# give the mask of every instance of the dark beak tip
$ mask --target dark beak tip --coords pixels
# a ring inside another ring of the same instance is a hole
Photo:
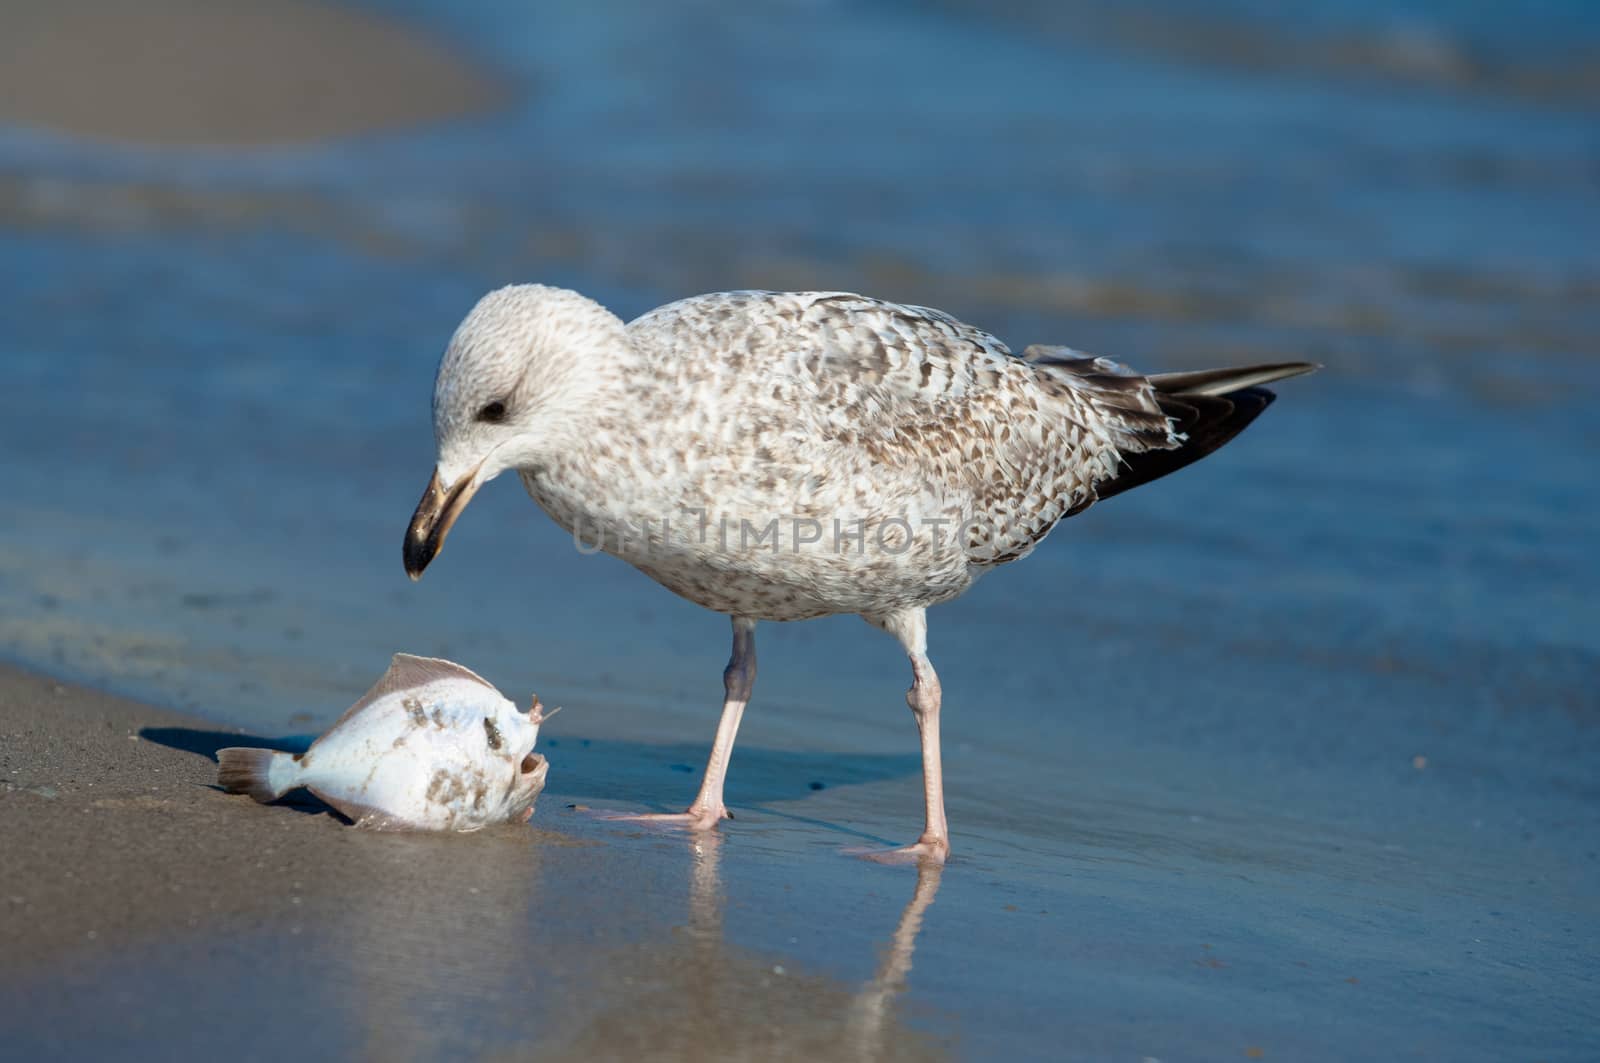
[[[428,538],[418,539],[413,533],[408,533],[403,552],[403,563],[407,575],[412,582],[418,582],[433,559],[436,551]]]
[[[461,511],[477,491],[477,467],[462,476],[446,490],[440,487],[437,468],[417,506],[407,530],[403,548],[403,561],[406,572],[413,582],[420,580],[424,571],[439,553],[450,530]]]
[[[462,499],[462,485],[448,492],[441,489],[436,469],[414,513],[405,535],[402,554],[405,571],[412,582],[417,582],[437,555],[459,508],[457,502]]]

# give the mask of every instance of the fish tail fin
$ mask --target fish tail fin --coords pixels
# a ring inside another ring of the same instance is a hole
[[[258,802],[266,803],[277,799],[298,784],[299,766],[293,755],[268,749],[235,747],[222,749],[217,752],[219,767],[218,784],[229,793],[245,793]]]

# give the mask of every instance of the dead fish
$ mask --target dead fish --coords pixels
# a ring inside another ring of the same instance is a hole
[[[497,822],[527,820],[549,772],[546,758],[532,752],[544,714],[536,696],[528,713],[522,713],[489,683],[462,666],[445,660],[396,654],[386,674],[302,755],[248,747],[219,750],[219,785],[229,792],[247,794],[259,802],[271,802],[302,786],[361,826],[370,828],[472,831]]]

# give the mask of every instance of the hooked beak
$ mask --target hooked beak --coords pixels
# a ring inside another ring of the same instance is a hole
[[[403,555],[406,572],[413,581],[418,580],[428,565],[440,551],[451,527],[479,487],[478,474],[482,463],[464,473],[453,485],[441,486],[437,468],[416,509],[405,536]]]

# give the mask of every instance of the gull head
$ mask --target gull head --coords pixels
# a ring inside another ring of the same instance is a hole
[[[605,308],[576,292],[540,285],[514,285],[485,295],[457,328],[440,363],[435,382],[432,408],[437,457],[436,469],[407,530],[403,553],[406,571],[415,581],[438,553],[453,523],[479,488],[506,469],[534,469],[581,437],[587,413],[600,398],[602,373],[594,372],[598,365],[615,361],[629,345],[625,325]]]

